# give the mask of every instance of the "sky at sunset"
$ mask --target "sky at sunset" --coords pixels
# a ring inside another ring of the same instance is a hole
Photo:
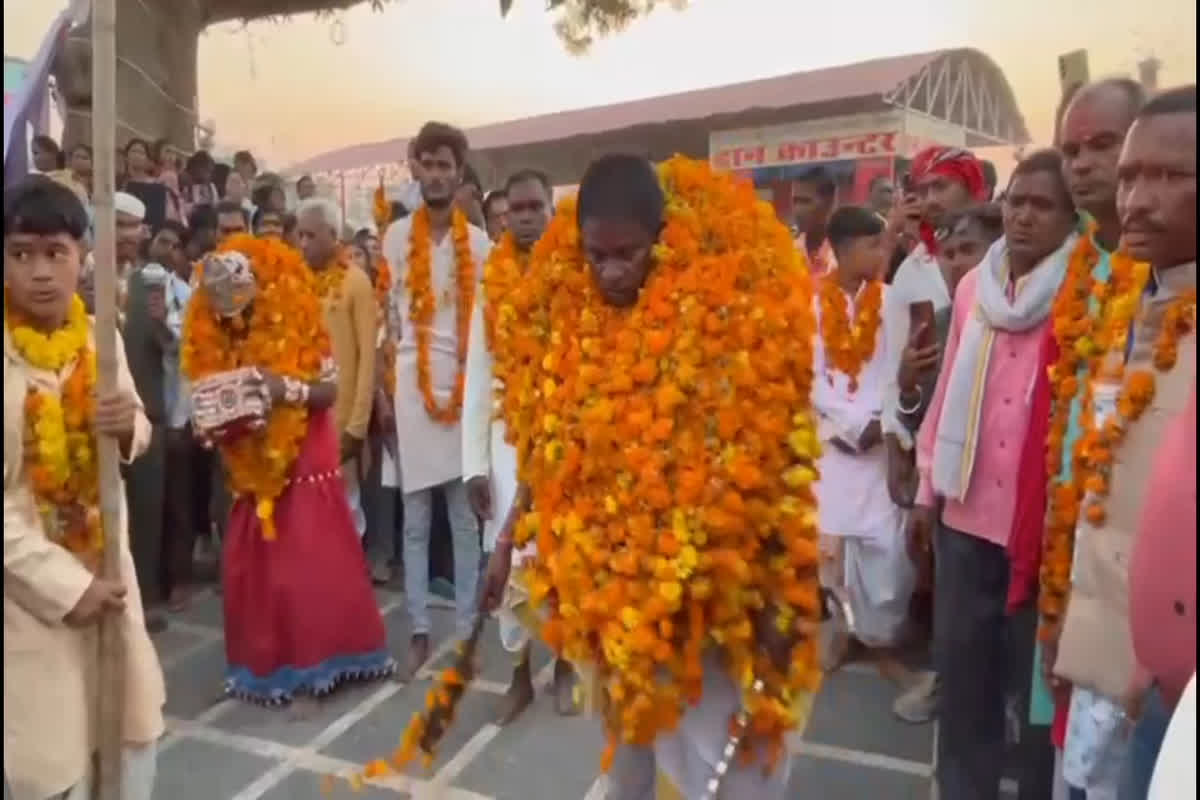
[[[542,0],[517,0],[509,19],[500,20],[496,0],[393,0],[381,14],[364,5],[341,14],[340,36],[335,36],[333,20],[301,16],[282,23],[220,26],[205,33],[200,46],[200,115],[216,120],[219,143],[253,149],[278,166],[342,146],[412,134],[425,119],[436,118],[466,126],[729,83],[903,53],[971,45],[988,53],[1005,72],[1036,140],[1048,141],[1058,92],[1057,55],[1076,48],[1089,49],[1093,76],[1134,72],[1137,59],[1152,52],[1164,61],[1161,85],[1196,81],[1196,4],[1190,0],[1090,0],[1008,0],[1002,3],[929,0],[919,4],[899,2],[815,3],[798,0],[694,0],[683,13],[664,7],[618,36],[598,43],[586,57],[568,56],[554,34]],[[30,58],[52,17],[67,3],[59,0],[4,0],[4,54]]]

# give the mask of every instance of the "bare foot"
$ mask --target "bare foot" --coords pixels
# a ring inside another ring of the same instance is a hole
[[[172,589],[169,595],[168,602],[168,607],[171,612],[178,613],[186,610],[190,603],[192,593],[190,587],[184,586],[179,586]]]
[[[396,671],[396,681],[407,684],[415,680],[417,674],[428,659],[430,654],[429,638],[427,634],[414,634],[411,639],[406,669]]]
[[[503,699],[497,721],[498,725],[502,727],[508,725],[523,713],[532,703],[535,695],[531,678],[529,665],[526,661],[514,670],[513,679]]]
[[[580,708],[575,696],[575,690],[578,684],[577,678],[570,663],[562,659],[556,659],[555,666],[553,684],[556,711],[561,716],[574,716],[580,712]]]

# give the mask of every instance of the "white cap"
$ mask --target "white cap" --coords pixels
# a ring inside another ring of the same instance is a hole
[[[140,221],[144,220],[146,213],[146,208],[143,202],[135,196],[124,192],[116,192],[114,195],[114,207],[116,212],[123,213],[136,218]]]

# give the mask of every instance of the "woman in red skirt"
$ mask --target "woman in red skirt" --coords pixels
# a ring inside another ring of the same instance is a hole
[[[182,372],[193,383],[194,425],[219,447],[235,500],[224,541],[223,577],[228,694],[259,702],[281,705],[298,696],[322,696],[346,680],[382,678],[395,670],[339,472],[337,440],[331,415],[337,382],[314,282],[299,253],[280,241],[236,235],[197,268],[199,287],[189,303],[181,345]]]

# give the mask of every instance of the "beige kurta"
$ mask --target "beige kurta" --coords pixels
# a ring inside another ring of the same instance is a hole
[[[412,216],[389,225],[383,245],[384,254],[393,270],[393,284],[390,297],[401,331],[397,344],[395,410],[400,462],[400,479],[403,491],[409,493],[462,478],[462,445],[460,424],[446,425],[429,418],[417,381],[417,336],[409,312],[409,295],[406,282]],[[451,398],[457,373],[457,317],[455,276],[456,268],[452,234],[448,232],[441,242],[434,242],[431,247],[432,284],[436,307],[432,329],[430,353],[433,389],[438,405],[445,406]],[[485,233],[472,225],[469,230],[477,283],[481,279],[483,266],[491,245]]]
[[[1196,268],[1194,263],[1160,271],[1157,293],[1143,304],[1135,324],[1134,344],[1125,372],[1147,369],[1155,373],[1156,387],[1153,400],[1140,419],[1130,425],[1121,444],[1114,449],[1104,525],[1095,526],[1082,516],[1078,524],[1071,593],[1061,636],[1055,672],[1077,686],[1085,687],[1114,700],[1122,698],[1132,682],[1135,664],[1130,625],[1128,567],[1153,461],[1167,423],[1185,407],[1194,389],[1196,373],[1196,336],[1194,332],[1179,340],[1177,363],[1167,374],[1153,368],[1154,345],[1162,325],[1164,312],[1174,296],[1196,288]]]
[[[92,581],[92,575],[74,556],[47,538],[35,506],[22,454],[24,400],[30,381],[50,391],[60,391],[74,364],[56,373],[31,368],[14,348],[6,328],[4,340],[4,766],[15,800],[42,800],[68,790],[84,778],[95,743],[98,644],[97,628],[74,629],[62,623]],[[122,542],[122,577],[128,591],[122,623],[126,653],[125,742],[138,745],[156,741],[163,733],[164,680],[157,655],[146,631],[134,565],[129,548],[125,496],[122,492],[119,532]],[[151,427],[144,414],[137,414],[131,454],[139,455],[150,443]],[[119,386],[136,395],[122,345],[118,340]]]

